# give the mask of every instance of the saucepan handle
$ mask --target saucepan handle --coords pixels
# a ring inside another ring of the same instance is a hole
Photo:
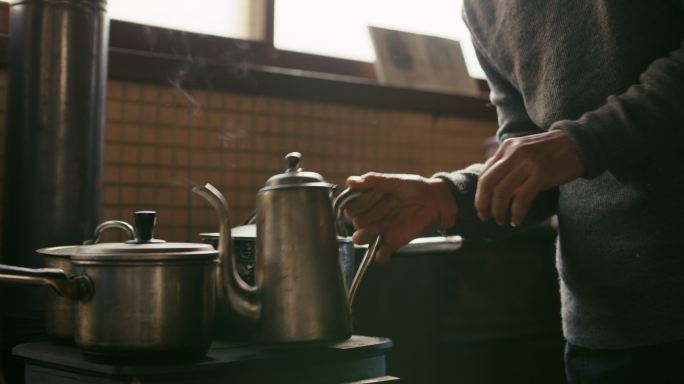
[[[379,235],[371,244],[366,251],[350,285],[348,296],[348,300],[350,308],[352,307],[357,290],[369,266],[374,259],[378,248],[382,241],[382,235]],[[349,189],[346,189],[340,193],[333,203],[333,207],[335,215],[337,230],[339,235],[345,237],[349,236],[343,221],[343,211],[347,204],[359,197],[363,193],[358,191],[353,191]]]
[[[52,268],[48,268],[34,269],[0,264],[0,282],[23,285],[45,285],[50,287],[60,296],[72,299],[79,299],[85,301],[92,297],[93,291],[93,284],[87,276],[82,276],[68,277],[62,269]]]

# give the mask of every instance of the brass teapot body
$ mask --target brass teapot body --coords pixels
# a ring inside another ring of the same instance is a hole
[[[227,203],[221,193],[210,185],[195,187],[194,191],[210,201],[221,217],[219,246],[220,262],[218,285],[219,310],[229,311],[256,322],[255,337],[258,342],[289,343],[342,340],[350,337],[352,333],[350,304],[339,256],[336,217],[340,216],[343,206],[356,196],[347,193],[332,202],[334,186],[323,181],[321,176],[312,172],[304,172],[298,168],[299,153],[288,154],[289,167],[286,172],[270,178],[256,196],[256,236],[255,285],[250,287],[237,273],[236,262],[230,251],[230,222]],[[366,268],[360,268],[351,285],[357,286]],[[364,259],[372,259],[376,246],[371,246]]]

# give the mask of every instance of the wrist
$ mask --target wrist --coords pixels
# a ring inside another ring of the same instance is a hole
[[[431,179],[426,179],[434,202],[435,202],[438,215],[435,225],[437,230],[446,230],[455,227],[458,213],[458,208],[455,200],[451,192],[451,188],[446,181],[440,178],[429,178]]]

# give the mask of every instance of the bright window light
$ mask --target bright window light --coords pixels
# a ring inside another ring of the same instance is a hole
[[[194,0],[190,1],[182,0],[109,0],[107,4],[108,14],[110,18],[166,28],[241,39],[260,39],[259,31],[255,31],[254,7],[263,4],[259,1],[249,0]]]
[[[473,77],[485,79],[484,75],[475,56],[469,33],[461,17],[462,0],[355,0],[333,1],[307,0],[275,0],[274,45],[280,49],[373,62],[376,56],[368,33],[368,26],[372,25],[384,28],[443,37],[460,41],[469,74]],[[179,30],[241,39],[256,40],[263,39],[263,9],[266,0],[107,0],[108,16],[115,19]]]
[[[368,26],[372,25],[384,28],[443,37],[460,41],[471,77],[485,78],[477,60],[470,39],[470,35],[461,17],[461,0],[422,0],[418,1],[396,0],[355,0],[333,1],[307,0],[275,0],[275,13],[274,40],[276,48],[372,62],[375,60],[375,54],[368,32]]]

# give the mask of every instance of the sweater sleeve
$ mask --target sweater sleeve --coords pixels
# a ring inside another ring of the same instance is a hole
[[[467,238],[492,239],[498,239],[511,235],[555,214],[557,207],[558,189],[554,188],[540,194],[534,202],[522,226],[514,229],[509,226],[498,226],[492,221],[483,222],[478,217],[474,205],[474,198],[477,187],[478,178],[483,168],[482,164],[474,164],[463,170],[450,173],[440,173],[433,175],[447,181],[450,186],[459,210],[456,227],[449,231],[463,236]],[[494,67],[490,60],[483,54],[474,40],[477,56],[486,75],[490,90],[490,100],[497,110],[499,128],[496,134],[499,140],[544,132],[533,123],[527,113],[521,95]]]
[[[620,180],[647,185],[655,181],[677,178],[680,185],[683,180],[682,169],[684,158],[684,151],[681,146],[684,139],[684,40],[680,47],[666,56],[652,62],[639,77],[638,83],[634,84],[621,94],[609,96],[606,103],[595,110],[586,112],[578,120],[563,120],[555,122],[550,129],[564,129],[576,142],[581,154],[585,170],[584,178],[593,178],[607,170]]]

